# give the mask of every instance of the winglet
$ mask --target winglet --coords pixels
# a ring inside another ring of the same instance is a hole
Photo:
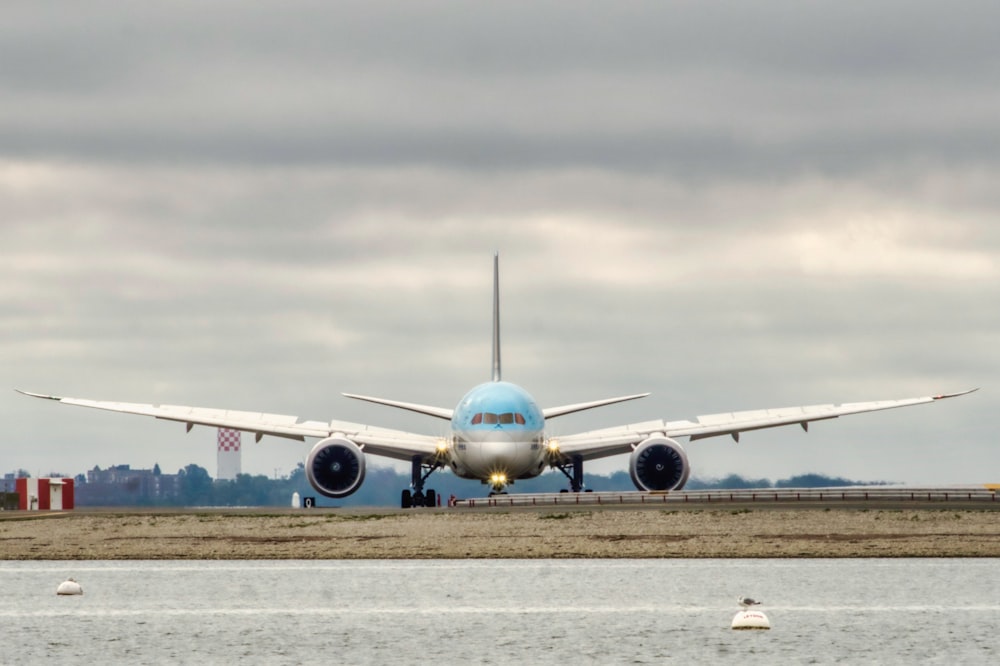
[[[498,250],[494,254],[493,298],[493,333],[492,356],[492,381],[497,382],[501,381],[500,340],[500,331],[499,316],[500,312],[499,303]]]

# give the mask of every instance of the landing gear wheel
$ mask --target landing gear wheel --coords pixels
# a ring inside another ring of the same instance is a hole
[[[429,489],[426,494],[425,499],[425,507],[435,507],[437,499],[436,491],[432,489]]]
[[[410,489],[402,490],[401,501],[401,508],[405,509],[412,508],[413,503],[412,495]]]

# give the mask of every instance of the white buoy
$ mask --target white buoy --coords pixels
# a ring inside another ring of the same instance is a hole
[[[58,586],[56,593],[59,595],[82,595],[83,591],[81,585],[72,578],[69,578]]]
[[[301,508],[301,504],[300,495],[296,490],[292,495],[291,504],[292,508]]]
[[[762,611],[756,610],[742,610],[735,615],[733,619],[731,628],[735,630],[769,630],[770,626],[768,618]]]

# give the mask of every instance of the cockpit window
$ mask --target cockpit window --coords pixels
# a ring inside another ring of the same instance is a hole
[[[471,421],[471,425],[489,424],[492,425],[496,424],[505,425],[512,424],[525,425],[526,421],[523,414],[515,412],[502,413],[504,414],[488,413],[477,413],[472,416]]]

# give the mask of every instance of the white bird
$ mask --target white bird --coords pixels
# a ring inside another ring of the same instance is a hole
[[[751,606],[756,605],[760,605],[761,602],[755,600],[749,597],[742,597],[742,596],[738,598],[738,603],[745,609]]]

